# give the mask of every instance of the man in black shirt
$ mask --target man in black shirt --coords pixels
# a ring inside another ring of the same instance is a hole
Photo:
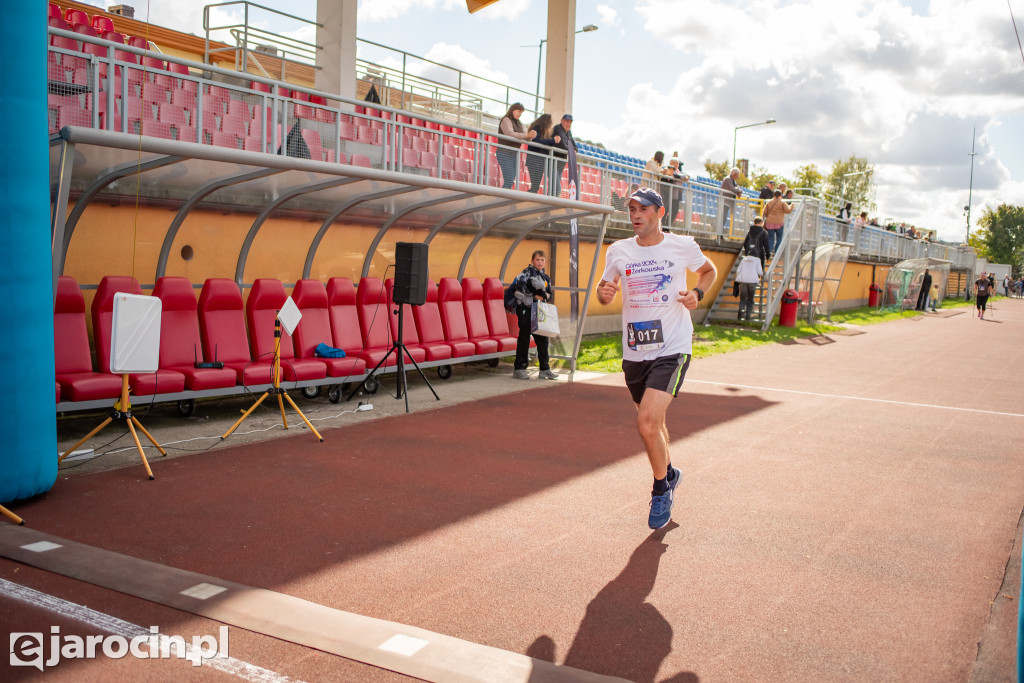
[[[575,141],[571,133],[571,127],[573,119],[572,114],[566,113],[561,119],[560,123],[554,127],[552,136],[559,140],[554,146],[555,175],[550,183],[550,195],[555,196],[560,196],[561,188],[561,179],[568,157],[567,150],[571,148],[575,153],[577,149]]]
[[[775,184],[775,180],[769,180],[764,188],[761,189],[759,197],[762,200],[770,200],[774,196]]]

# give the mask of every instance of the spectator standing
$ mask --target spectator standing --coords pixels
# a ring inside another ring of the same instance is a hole
[[[858,228],[864,228],[867,224],[867,211],[862,211],[855,220],[854,226]],[[902,227],[900,234],[902,234]]]
[[[741,191],[738,181],[740,170],[734,166],[727,177],[722,180],[720,188],[723,199],[723,209],[721,227],[723,231],[732,223],[733,217],[735,210],[735,200],[741,195]]]
[[[932,312],[936,312],[936,308],[939,297],[939,287],[937,283],[933,283],[930,289],[927,306]]]
[[[932,282],[932,278],[928,269],[926,269],[923,276],[920,290],[915,309],[921,311],[926,310],[928,297],[931,290]]]
[[[787,203],[791,203],[794,198],[794,191],[791,189],[786,189],[783,195],[783,199],[787,201]]]
[[[990,278],[986,276],[984,270],[974,284],[974,291],[976,299],[976,308],[978,318],[983,319],[986,311],[987,302],[992,291],[992,286]]]
[[[763,275],[763,263],[759,258],[748,251],[742,258],[736,273],[736,280],[739,285],[740,297],[737,319],[750,321],[754,304],[754,295]]]
[[[512,284],[516,300],[516,312],[519,328],[513,378],[518,379],[529,379],[527,368],[529,364],[529,346],[531,334],[536,344],[538,361],[540,369],[538,378],[542,379],[557,380],[557,375],[550,370],[548,348],[549,342],[548,337],[531,333],[531,315],[534,301],[548,301],[554,296],[549,276],[545,273],[546,255],[543,250],[535,250],[531,257],[531,262],[515,279]]]
[[[776,190],[772,199],[765,204],[762,215],[769,238],[769,250],[771,254],[775,253],[781,243],[785,216],[793,211],[792,206],[783,200],[781,190]]]
[[[1010,297],[1010,286],[1012,281],[1009,274],[1004,276],[1003,284],[1004,292],[1005,297]]]
[[[640,188],[627,199],[627,207],[635,237],[614,242],[606,251],[606,264],[595,294],[602,305],[607,305],[622,291],[623,353],[622,365],[627,386],[637,410],[637,427],[647,453],[654,479],[648,524],[651,529],[662,528],[670,522],[674,493],[682,475],[670,462],[669,437],[665,418],[669,404],[679,391],[691,358],[693,329],[690,311],[696,308],[704,295],[704,290],[715,284],[716,267],[703,253],[693,237],[661,232],[660,223],[665,210],[660,194],[649,188]],[[695,288],[687,289],[686,275],[688,270],[697,272],[697,282]],[[631,265],[643,263],[642,268]]]
[[[837,215],[837,218],[842,221],[849,223],[851,218],[852,212],[852,202],[847,202]]]
[[[669,227],[676,216],[682,199],[682,185],[689,181],[689,177],[680,170],[681,163],[676,155],[669,160],[666,170],[667,175],[662,177],[663,182],[668,185],[667,191],[661,194],[667,208],[666,215],[663,221],[663,231],[668,231]]]
[[[764,228],[762,218],[759,217],[754,219],[753,223],[750,227],[742,245],[742,252],[751,255],[756,256],[759,260],[763,271],[766,259],[771,253],[770,243],[769,238]]]
[[[521,141],[531,140],[536,134],[531,131],[527,131],[519,119],[526,108],[518,102],[511,105],[508,111],[499,124],[499,134],[507,137],[499,137],[495,151],[498,163],[502,172],[504,189],[510,189],[515,181],[518,169],[518,157]]]
[[[765,187],[763,187],[760,191],[759,199],[763,201],[769,200],[774,196],[775,186],[775,180],[768,180]]]
[[[526,165],[530,178],[530,187],[528,191],[532,193],[538,193],[551,152],[550,147],[554,146],[560,139],[553,137],[552,118],[550,114],[543,114],[530,124],[528,131],[534,134],[533,138],[527,143],[528,155],[526,159]]]
[[[647,161],[644,170],[645,179],[649,181],[651,187],[656,187],[655,183],[659,182],[667,169],[664,165],[664,153],[660,150],[655,152],[652,158]]]
[[[548,192],[551,196],[560,196],[561,190],[561,178],[568,159],[568,150],[577,151],[577,147],[571,132],[573,117],[570,113],[565,113],[558,124],[554,126],[553,133],[554,138],[558,140],[553,151],[555,159],[555,174]]]

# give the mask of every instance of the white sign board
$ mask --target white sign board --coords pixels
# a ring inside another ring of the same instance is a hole
[[[131,373],[154,373],[158,368],[159,360],[160,330],[162,303],[159,297],[119,293],[114,296],[110,354],[110,364],[111,372],[116,374]]]

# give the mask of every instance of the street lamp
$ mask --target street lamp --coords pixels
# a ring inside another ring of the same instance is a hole
[[[739,129],[744,128],[776,123],[776,119],[772,118],[765,121],[739,126],[734,129],[734,145],[732,167],[735,167],[736,163],[736,147],[737,133]]]
[[[852,177],[861,175],[872,174],[874,169],[866,169],[866,170],[842,174],[842,178]],[[841,183],[841,190],[845,193],[847,190],[845,183]],[[855,197],[859,204],[863,199],[859,197]]]
[[[967,223],[966,244],[969,244],[970,230],[970,216],[972,199],[973,185],[973,164],[975,153],[975,146],[976,126],[972,133],[972,151],[969,156],[971,157],[971,167],[968,204],[964,208],[966,215]]]
[[[538,47],[538,57],[537,80],[535,94],[535,105],[534,109],[535,113],[539,114],[539,96],[541,77],[541,69],[543,57],[543,47],[545,42],[547,42],[547,37],[540,40]],[[574,32],[577,34],[595,31],[600,27],[591,23]],[[531,46],[522,46],[526,48]]]

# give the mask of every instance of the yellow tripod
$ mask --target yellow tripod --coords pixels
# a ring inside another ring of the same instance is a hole
[[[153,480],[154,476],[142,447],[135,428],[137,427],[159,451],[162,455],[167,456],[166,452],[131,412],[131,407],[129,401],[129,374],[122,374],[122,384],[121,397],[119,403],[115,405],[112,415],[108,416],[104,421],[77,443],[61,455],[58,460],[58,465],[80,446],[103,429],[115,419],[124,419],[128,427],[145,468],[149,479]]]
[[[0,505],[0,514],[8,518],[15,523],[19,525],[24,525],[24,520],[13,513],[6,508]]]
[[[293,410],[300,416],[306,425],[318,439],[322,443],[323,438],[290,397],[284,389],[280,387],[281,364],[280,352],[281,336],[281,326],[280,319],[275,318],[275,339],[274,356],[272,372],[273,378],[273,387],[264,392],[254,405],[247,410],[220,439],[224,440],[272,393],[276,394],[283,422],[284,428],[288,430],[288,424],[284,406],[284,400],[288,401]]]

